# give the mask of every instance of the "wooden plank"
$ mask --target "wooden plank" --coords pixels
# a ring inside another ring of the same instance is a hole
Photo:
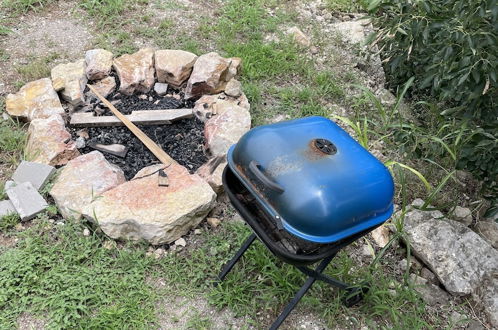
[[[135,124],[144,125],[150,125],[171,124],[173,121],[185,118],[189,118],[193,116],[192,109],[169,109],[167,110],[146,110],[134,111],[129,115],[125,115],[126,118]],[[70,125],[78,127],[92,127],[115,126],[124,126],[123,122],[116,116],[95,116],[90,111],[85,113],[73,113],[71,117]]]
[[[92,92],[111,110],[116,117],[118,117],[133,134],[144,143],[144,144],[164,165],[169,166],[177,162],[173,159],[142,131],[124,115],[117,110],[112,104],[95,90],[91,85],[87,85]]]

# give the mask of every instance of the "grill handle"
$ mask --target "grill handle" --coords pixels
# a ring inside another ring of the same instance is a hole
[[[260,164],[253,160],[249,163],[249,169],[256,178],[266,187],[280,194],[284,192],[285,190],[282,186],[277,183],[273,181],[269,178],[262,172],[260,168]]]

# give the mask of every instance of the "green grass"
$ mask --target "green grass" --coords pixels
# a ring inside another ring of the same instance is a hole
[[[50,77],[51,68],[50,66],[54,61],[60,57],[60,55],[56,53],[50,53],[52,54],[39,58],[31,58],[28,64],[15,66],[15,68],[21,77],[21,80],[16,83],[21,86],[30,81],[31,81],[46,77]]]
[[[5,164],[8,164],[13,166],[17,164],[21,159],[23,155],[23,151],[26,140],[26,132],[23,124],[15,120],[5,120],[0,123],[0,150],[3,150],[0,154],[0,161]]]
[[[0,255],[0,328],[8,328],[13,327],[20,312],[29,312],[35,315],[44,315],[49,319],[51,328],[130,328],[137,329],[146,328],[154,322],[153,304],[155,295],[154,291],[145,281],[146,276],[145,271],[150,267],[152,260],[145,257],[143,249],[133,247],[109,250],[102,247],[103,239],[95,235],[88,237],[81,235],[83,225],[68,222],[63,226],[51,226],[48,222],[41,220],[31,228],[22,234],[22,239],[15,248],[9,249]]]
[[[8,10],[12,11],[17,14],[24,13],[31,11],[35,11],[39,10],[43,8],[47,5],[57,0],[3,0],[0,3],[0,8],[5,8]]]
[[[327,9],[334,12],[348,12],[346,13],[356,12],[360,11],[365,8],[368,1],[366,0],[326,0],[325,3]]]
[[[15,226],[20,220],[19,215],[15,213],[11,213],[13,214],[9,214],[2,217],[0,217],[0,233],[2,232],[6,232]],[[0,200],[4,199],[6,196],[1,197],[4,195],[4,194],[3,183],[1,188],[0,186]]]

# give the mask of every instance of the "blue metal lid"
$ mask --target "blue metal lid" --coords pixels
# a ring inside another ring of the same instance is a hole
[[[228,152],[228,164],[232,170],[270,215],[283,225],[284,229],[298,237],[314,242],[323,243],[334,242],[353,235],[380,224],[387,220],[393,213],[394,184],[391,174],[385,166],[335,123],[323,117],[309,117],[254,128],[245,134]]]

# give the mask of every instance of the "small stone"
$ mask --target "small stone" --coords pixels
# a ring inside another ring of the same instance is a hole
[[[408,262],[407,259],[403,259],[398,263],[398,267],[402,270],[400,271],[405,272],[407,269]]]
[[[149,48],[144,48],[133,54],[125,54],[113,60],[113,65],[118,75],[120,82],[120,86],[119,91],[126,95],[131,95],[136,92],[147,93],[152,89],[155,81],[154,56],[154,51]]]
[[[148,96],[144,94],[140,95],[137,97],[142,100],[147,100],[148,98]]]
[[[296,42],[302,46],[307,47],[309,47],[311,45],[311,41],[310,40],[298,27],[295,26],[289,29],[288,29],[287,33],[291,35]]]
[[[418,198],[414,200],[411,204],[413,207],[417,207],[418,208],[422,207],[425,203],[422,199]]]
[[[225,81],[229,81],[240,73],[241,69],[242,59],[238,57],[231,57],[230,59],[229,57],[230,63]]]
[[[180,88],[183,83],[188,79],[192,71],[194,64],[198,58],[195,54],[181,50],[159,50],[155,52],[155,67],[159,83],[168,83],[176,88]]]
[[[84,100],[83,92],[86,86],[87,80],[85,71],[86,67],[85,60],[83,59],[75,62],[64,64],[59,64],[51,70],[51,77],[54,84],[58,82],[63,82],[63,88],[61,94],[63,99],[74,105],[82,104]]]
[[[19,184],[25,182],[30,182],[36,190],[38,190],[43,187],[55,171],[55,168],[52,166],[40,163],[30,162],[26,161],[22,161],[20,165],[17,168],[12,177],[15,182]]]
[[[315,46],[311,46],[310,49],[311,54],[315,55],[319,53],[319,49]]]
[[[93,88],[101,95],[105,98],[109,95],[115,90],[116,86],[116,82],[114,77],[108,77],[103,79],[92,85]],[[91,91],[89,91],[87,95],[91,98],[96,99],[98,99],[96,95]]]
[[[223,172],[227,164],[225,157],[221,157],[221,161],[220,159],[215,157],[200,167],[196,172],[196,173],[206,181],[217,194],[221,194],[223,191],[223,185],[222,178]]]
[[[201,235],[202,234],[202,230],[200,229],[195,229],[194,232],[195,235]]]
[[[377,228],[371,232],[371,235],[376,244],[381,248],[385,247],[388,243],[390,239],[390,233],[388,227],[384,225],[382,225]]]
[[[111,73],[113,54],[107,50],[101,49],[94,49],[86,52],[85,56],[86,68],[85,72],[88,79],[91,80],[97,80],[105,78]]]
[[[47,118],[53,115],[61,115],[65,113],[58,96],[52,85],[50,78],[42,78],[28,83],[21,88],[17,94],[8,94],[6,98],[6,111],[12,117],[30,121],[39,118]]]
[[[169,84],[163,83],[157,82],[159,83],[155,83],[154,87],[154,91],[155,91],[157,95],[162,96],[163,96],[167,93],[168,85]]]
[[[354,44],[358,43],[362,44],[366,41],[366,37],[368,33],[366,31],[366,26],[363,25],[361,21],[357,20],[352,22],[350,17],[346,15],[347,16],[343,16],[343,20],[347,20],[347,21],[336,23],[331,25],[333,30],[342,35],[343,39],[348,42]]]
[[[323,16],[325,20],[331,20],[333,16],[332,15],[329,11],[328,13],[324,14],[324,16]]]
[[[414,285],[414,289],[418,292],[424,301],[428,304],[432,306],[439,305],[448,305],[450,297],[445,291],[441,289],[437,286],[429,283],[424,279],[414,274],[411,274],[410,277],[411,280]]]
[[[89,136],[88,131],[85,127],[84,129],[81,129],[76,132],[76,134],[80,137],[84,138],[85,139],[89,139]]]
[[[215,228],[219,226],[221,222],[218,218],[210,217],[211,218],[207,218],[207,222],[211,227]]]
[[[178,246],[185,247],[186,245],[187,244],[185,239],[184,238],[180,238],[175,241],[175,245]]]
[[[0,202],[0,218],[12,214],[17,214],[16,210],[10,200],[3,200],[1,201]]]
[[[28,139],[25,151],[29,158],[34,162],[46,164],[53,166],[66,164],[70,160],[76,157],[80,154],[76,147],[75,142],[71,140],[71,134],[66,130],[64,121],[60,115],[54,115],[45,119],[35,119],[31,121],[28,130]]]
[[[29,220],[33,218],[38,214],[45,210],[48,206],[47,202],[43,198],[33,186],[30,182],[25,182],[20,184],[16,184],[11,181],[6,187],[6,192],[12,204],[18,213],[20,217],[23,221]]]
[[[475,231],[489,243],[496,249],[498,249],[498,223],[497,223],[493,221],[479,221],[476,226]]]
[[[481,284],[472,294],[473,300],[477,302],[482,308],[488,319],[493,329],[498,329],[498,276],[496,273],[492,275],[487,277]]]
[[[458,206],[456,206],[456,207],[453,214],[454,216],[454,220],[461,222],[467,226],[471,225],[473,220],[471,211],[469,208],[465,208]]]
[[[75,141],[76,147],[77,149],[81,149],[85,147],[86,145],[85,139],[82,137],[78,137]]]
[[[240,96],[242,91],[241,90],[242,86],[240,82],[239,81],[235,79],[231,79],[227,84],[225,88],[225,94],[232,97],[238,97]]]
[[[165,250],[163,248],[159,248],[154,251],[154,255],[156,259],[159,259],[163,257],[165,253]]]
[[[106,240],[103,244],[103,248],[108,249],[106,250],[111,250],[115,248],[116,244],[114,241]]]
[[[86,227],[83,231],[83,236],[87,237],[90,236],[90,230],[87,228]]]
[[[231,62],[230,60],[222,57],[214,52],[202,55],[198,58],[193,67],[193,70],[187,83],[187,86],[185,92],[185,97],[188,99],[203,95],[204,94],[215,94],[223,91],[227,82],[227,76]]]

